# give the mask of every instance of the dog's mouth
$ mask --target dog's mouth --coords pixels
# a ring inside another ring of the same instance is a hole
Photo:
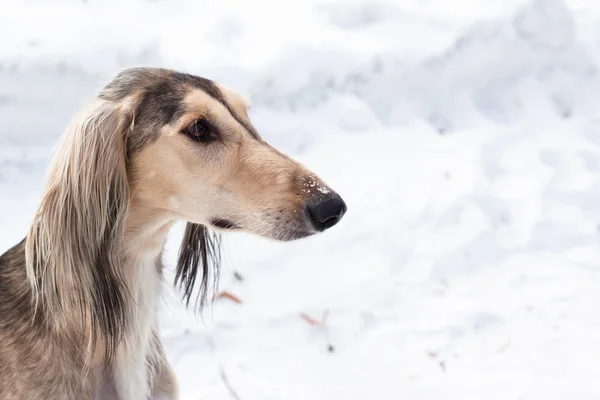
[[[228,220],[220,218],[216,218],[211,221],[211,224],[216,227],[221,229],[228,230],[237,230],[241,229],[238,225]]]
[[[251,228],[247,229],[230,220],[222,218],[213,218],[210,223],[213,227],[223,230],[230,231],[243,231],[254,232],[255,234],[279,241],[292,241],[314,235],[318,231],[302,227],[303,224],[295,224],[295,226],[290,227],[278,226],[274,226],[262,232],[258,232]]]

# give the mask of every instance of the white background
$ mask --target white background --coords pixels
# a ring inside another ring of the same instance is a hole
[[[179,378],[182,399],[235,399],[224,384],[223,374],[242,400],[501,399],[600,399],[600,391],[600,81],[600,3],[593,0],[509,0],[287,1],[243,0],[197,1],[1,0],[0,5],[0,253],[23,239],[39,200],[44,172],[50,151],[72,115],[122,68],[137,65],[165,66],[218,80],[252,97],[251,118],[265,139],[311,168],[344,197],[350,209],[340,225],[321,235],[294,243],[275,243],[243,234],[227,235],[220,288],[240,297],[242,305],[221,299],[205,310],[202,318],[184,310],[175,292],[167,291],[160,324],[169,358]],[[170,237],[165,256],[169,281],[181,233],[180,225]],[[327,311],[323,325],[311,326],[300,314],[319,319]],[[235,271],[244,277],[243,283],[233,278]]]

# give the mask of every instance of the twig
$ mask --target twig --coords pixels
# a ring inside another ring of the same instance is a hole
[[[238,304],[240,304],[243,302],[238,297],[226,291],[222,292],[218,295],[218,297],[219,299],[226,298]]]
[[[307,315],[306,313],[301,313],[301,317],[307,322],[311,325],[316,326],[321,324],[320,322]]]
[[[227,377],[223,368],[221,366],[220,370],[220,374],[223,381],[225,385],[232,397],[236,400],[241,400],[241,398],[237,393],[233,387],[231,385]]]
[[[311,317],[305,313],[301,313],[300,315],[305,321],[311,325],[316,326],[318,326],[325,325],[329,312],[329,310],[325,310],[323,314],[323,318],[319,321]]]

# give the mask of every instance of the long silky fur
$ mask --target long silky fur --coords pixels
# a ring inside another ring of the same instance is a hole
[[[183,293],[183,297],[187,307],[189,305],[197,279],[199,266],[202,268],[202,275],[198,294],[196,300],[196,309],[200,309],[207,303],[209,285],[209,281],[212,275],[213,283],[213,289],[216,290],[219,275],[221,260],[221,237],[218,233],[210,232],[204,225],[191,223],[187,223],[179,254],[175,278],[175,284]]]
[[[126,302],[127,290],[122,273],[122,244],[125,218],[129,203],[129,190],[126,170],[125,135],[133,120],[132,111],[99,99],[78,114],[70,124],[53,157],[42,200],[26,239],[26,266],[28,279],[33,290],[35,307],[42,307],[44,314],[53,321],[53,327],[86,339],[89,357],[101,339],[105,359],[111,360],[126,328]]]

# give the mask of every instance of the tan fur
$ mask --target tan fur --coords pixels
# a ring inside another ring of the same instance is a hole
[[[244,230],[275,239],[281,239],[286,235],[274,222],[280,212],[282,216],[281,223],[287,221],[293,226],[301,217],[297,214],[309,195],[304,184],[312,180],[314,187],[327,187],[316,177],[300,164],[281,153],[265,142],[252,139],[222,105],[200,90],[193,90],[185,99],[189,111],[182,117],[178,125],[164,127],[162,134],[156,142],[141,152],[134,162],[134,182],[146,182],[136,190],[137,198],[144,202],[145,208],[165,211],[171,218],[190,221],[201,224],[209,224],[209,219],[218,216],[239,221]],[[209,147],[195,151],[190,148],[193,144],[177,139],[181,129],[199,116],[208,116],[218,121],[226,137],[225,146],[214,149]],[[240,97],[234,103],[240,111],[245,108]]]
[[[95,249],[87,244],[101,242],[110,230],[114,230],[115,253],[106,255],[110,263],[120,264],[120,243],[129,201],[129,193],[125,161],[122,155],[124,151],[123,135],[133,119],[132,110],[102,101],[96,101],[82,111],[69,126],[51,162],[44,196],[28,235],[26,243],[26,257],[27,275],[32,288],[36,305],[46,308],[45,312],[54,316],[53,328],[59,333],[72,332],[86,332],[86,328],[95,323],[94,316],[87,313],[83,319],[73,318],[72,310],[82,308],[88,311],[93,301],[90,292],[80,289],[94,285],[92,275]],[[94,351],[96,337],[86,337],[89,352]],[[112,223],[109,217],[113,204],[119,205]],[[122,272],[116,268],[113,272],[117,277]]]
[[[232,89],[199,78],[162,69],[142,68],[124,71],[111,82],[92,103],[74,118],[59,142],[48,171],[43,197],[26,239],[0,257],[0,400],[45,399],[119,400],[178,399],[176,381],[166,359],[157,328],[156,314],[162,281],[161,253],[170,228],[177,219],[187,221],[191,230],[182,243],[185,265],[207,261],[207,239],[197,236],[205,226],[221,229],[216,221],[232,221],[236,228],[276,240],[292,240],[315,233],[305,211],[305,205],[334,193],[312,173],[265,142],[250,125],[246,101]],[[199,117],[209,119],[219,132],[218,141],[200,144],[181,133]],[[193,238],[205,240],[200,244],[184,242]]]

